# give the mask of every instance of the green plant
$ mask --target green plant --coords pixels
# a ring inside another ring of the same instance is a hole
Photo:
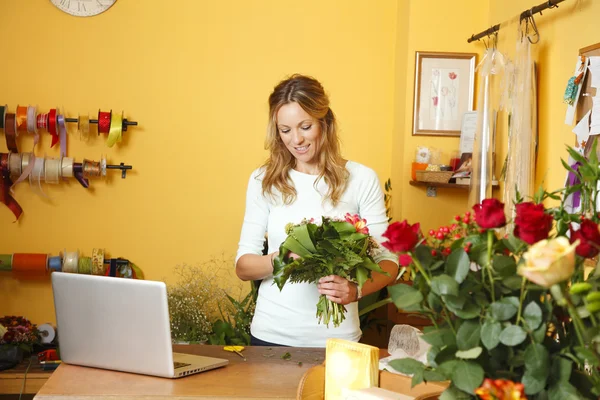
[[[212,325],[212,333],[209,337],[209,343],[215,345],[250,345],[250,326],[254,313],[258,289],[256,285],[252,282],[250,292],[240,301],[236,300],[228,294],[225,295],[229,303],[222,307],[219,304],[219,310],[222,318],[214,321]]]
[[[451,380],[451,385],[440,398],[444,400],[473,398],[476,394],[490,397],[490,380],[505,379],[507,387],[516,382],[521,382],[529,399],[596,399],[600,393],[600,278],[599,272],[587,274],[584,267],[588,264],[595,268],[600,250],[599,216],[596,210],[600,169],[594,144],[589,161],[572,148],[567,150],[578,165],[562,164],[574,177],[572,185],[550,192],[540,189],[529,202],[517,195],[515,202],[516,214],[513,233],[501,234],[507,223],[503,204],[494,199],[486,199],[474,207],[474,219],[469,212],[455,217],[454,225],[430,232],[426,239],[419,231],[419,224],[410,225],[406,221],[391,224],[385,236],[390,239],[384,246],[412,260],[411,271],[414,284],[389,287],[391,297],[384,302],[393,302],[400,309],[421,313],[430,318],[433,326],[426,330],[422,338],[431,345],[426,364],[412,359],[395,360],[390,363],[398,371],[413,375],[413,382]],[[581,210],[573,210],[565,205],[572,196],[581,196]],[[542,203],[549,198],[559,202],[556,207],[546,209]]]

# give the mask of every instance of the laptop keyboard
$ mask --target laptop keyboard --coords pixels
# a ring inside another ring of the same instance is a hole
[[[192,365],[191,364],[180,362],[176,362],[176,361],[172,364],[174,364],[174,368],[176,369],[188,366]]]

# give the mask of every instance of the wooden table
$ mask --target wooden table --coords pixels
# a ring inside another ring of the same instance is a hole
[[[29,359],[23,362],[16,367],[8,370],[0,371],[0,395],[13,394],[19,395],[23,389],[23,394],[36,394],[54,371],[46,371],[42,370],[40,365],[35,357],[34,357],[27,373],[25,381],[25,386],[23,387],[23,383],[25,376],[25,372],[29,364]]]
[[[325,358],[325,349],[270,347],[247,347],[243,352],[247,362],[234,353],[225,352],[221,346],[199,345],[173,345],[174,352],[194,354],[229,359],[230,363],[227,366],[178,379],[168,379],[62,364],[52,375],[35,396],[39,400],[61,400],[79,398],[90,400],[103,398],[139,400],[153,398],[186,399],[237,399],[242,398],[246,400],[275,398],[282,399],[296,399],[297,388],[303,374],[312,366],[322,364]],[[291,356],[288,361],[282,358],[288,351]]]

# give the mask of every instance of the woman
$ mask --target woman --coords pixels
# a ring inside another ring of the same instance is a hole
[[[358,163],[341,158],[335,115],[329,107],[329,100],[321,84],[311,77],[295,75],[277,84],[269,98],[269,119],[266,143],[270,156],[264,165],[252,173],[248,185],[245,215],[236,260],[236,273],[241,280],[263,280],[259,290],[255,313],[251,326],[251,345],[281,345],[301,347],[325,347],[326,338],[333,337],[356,341],[361,337],[357,301],[360,297],[379,290],[394,280],[398,271],[397,258],[387,251],[382,251],[375,260],[390,276],[373,272],[373,279],[364,284],[361,293],[355,283],[334,275],[321,279],[318,285],[304,283],[286,284],[281,292],[272,282],[273,259],[278,253],[279,246],[286,238],[285,225],[312,218],[319,221],[322,216],[343,217],[346,213],[357,214],[366,219],[370,234],[380,242],[388,225],[382,190],[377,176],[374,171]],[[336,328],[320,325],[315,316],[319,294],[326,294],[330,300],[345,305],[348,310],[345,321]],[[268,255],[262,255],[264,233],[268,234]]]

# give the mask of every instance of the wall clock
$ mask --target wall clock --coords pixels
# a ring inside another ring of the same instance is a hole
[[[117,0],[50,0],[52,4],[62,11],[63,11],[71,15],[82,17],[87,17],[97,15],[105,11],[113,5]]]

